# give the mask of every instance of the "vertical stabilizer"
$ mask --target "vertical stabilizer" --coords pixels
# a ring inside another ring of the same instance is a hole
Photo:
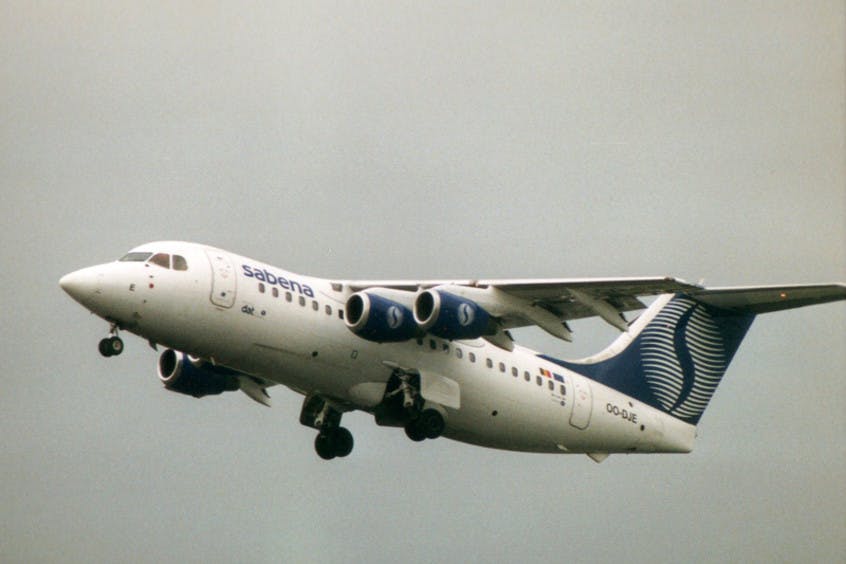
[[[756,314],[746,311],[731,311],[708,305],[685,295],[662,295],[636,321],[629,330],[607,349],[593,358],[572,362],[547,359],[637,399],[688,423],[697,424],[715,391]]]

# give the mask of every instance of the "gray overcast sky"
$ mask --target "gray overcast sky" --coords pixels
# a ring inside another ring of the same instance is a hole
[[[344,462],[323,463],[312,451],[313,431],[298,425],[299,395],[275,388],[273,410],[258,406],[239,393],[198,400],[164,391],[155,376],[155,352],[131,336],[124,356],[105,360],[95,350],[107,327],[61,293],[56,281],[65,272],[114,258],[144,241],[173,238],[211,243],[300,272],[339,278],[536,277],[672,275],[713,285],[846,281],[846,29],[843,2],[710,3],[658,2],[403,3],[9,2],[0,2],[0,265],[0,359],[4,383],[0,404],[0,562],[465,561],[842,561],[846,555],[845,305],[837,304],[766,316],[757,320],[702,421],[696,451],[686,456],[614,456],[599,466],[583,456],[515,455],[441,440],[413,445],[400,430],[379,428],[363,413],[346,416],[357,450]],[[615,337],[601,322],[579,322],[572,346],[551,341],[536,331],[519,332],[521,342],[568,358],[594,353]]]

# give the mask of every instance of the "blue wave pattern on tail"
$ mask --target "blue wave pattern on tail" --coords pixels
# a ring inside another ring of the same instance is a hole
[[[543,356],[547,359],[633,397],[691,424],[697,424],[755,316],[750,313],[725,311],[709,306],[683,295],[676,295],[653,317],[625,349],[615,356],[598,362],[585,364],[563,361]]]

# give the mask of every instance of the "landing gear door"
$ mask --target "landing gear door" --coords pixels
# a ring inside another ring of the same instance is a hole
[[[572,379],[574,386],[574,401],[570,419],[570,423],[573,427],[583,430],[587,428],[590,422],[593,401],[591,388],[588,379],[577,377]]]
[[[234,305],[236,297],[236,287],[237,281],[235,269],[228,255],[220,251],[209,249],[205,250],[211,265],[212,275],[212,280],[210,298],[212,303],[217,306],[225,308],[230,308]]]
[[[419,370],[420,378],[420,395],[426,400],[451,408],[456,409],[460,409],[460,389],[457,382],[449,378],[431,372]]]

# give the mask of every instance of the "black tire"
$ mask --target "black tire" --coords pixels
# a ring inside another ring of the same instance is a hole
[[[426,436],[419,424],[419,420],[414,420],[405,425],[405,432],[408,438],[416,442],[420,442],[426,439]]]
[[[110,356],[114,356],[118,355],[122,353],[124,349],[124,344],[122,340],[118,337],[114,336],[107,340],[110,351]]]
[[[110,341],[107,337],[99,342],[98,349],[101,355],[105,357],[109,357],[112,356]]]
[[[327,461],[333,459],[336,455],[334,442],[330,434],[321,433],[316,436],[314,446],[319,457]]]
[[[334,452],[337,457],[346,457],[352,452],[354,444],[354,440],[351,433],[347,428],[339,427],[333,431],[332,441],[334,444]]]
[[[427,409],[422,412],[418,421],[418,425],[426,438],[431,439],[438,438],[443,433],[445,426],[445,422],[443,416],[437,411],[433,409]]]

